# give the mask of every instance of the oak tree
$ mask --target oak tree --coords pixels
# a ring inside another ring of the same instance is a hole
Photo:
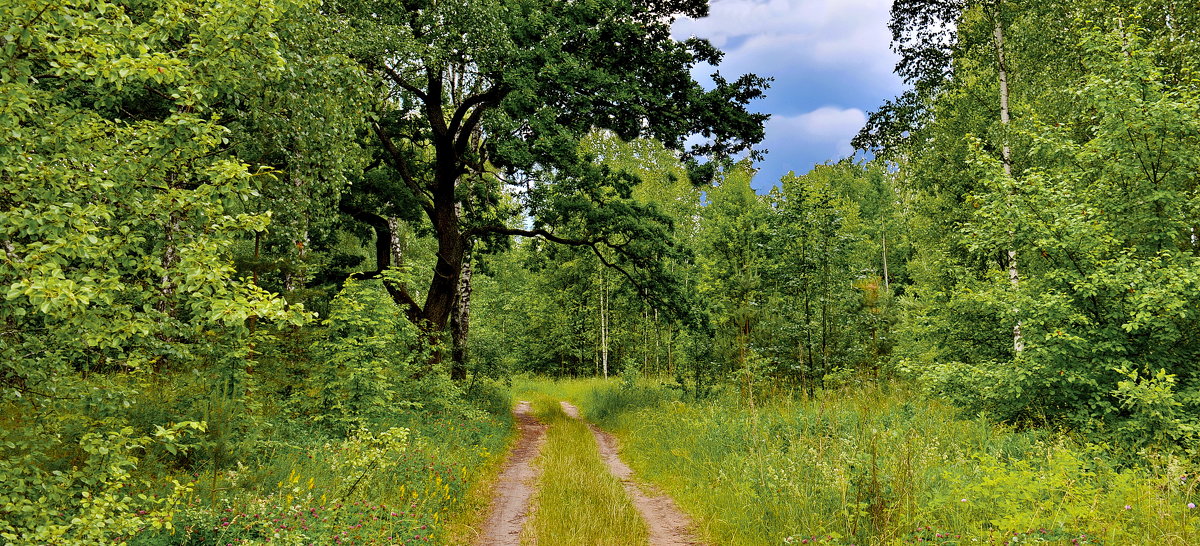
[[[765,115],[748,112],[747,103],[761,95],[767,80],[750,74],[730,81],[715,73],[708,89],[694,80],[690,71],[700,62],[716,63],[722,54],[704,39],[673,40],[670,31],[676,17],[703,17],[708,9],[706,0],[603,0],[594,2],[468,1],[411,0],[399,2],[344,2],[335,4],[361,34],[374,37],[355,55],[380,78],[386,95],[371,125],[380,164],[394,182],[378,189],[372,200],[351,200],[347,213],[372,226],[380,242],[391,237],[383,209],[360,206],[367,202],[416,208],[437,240],[437,255],[422,302],[410,286],[388,282],[388,290],[412,320],[434,336],[445,330],[459,297],[463,269],[473,245],[521,235],[587,248],[608,265],[617,266],[628,280],[645,288],[669,286],[669,276],[658,263],[669,249],[670,220],[630,198],[635,179],[592,161],[579,151],[579,141],[595,129],[607,129],[627,140],[647,135],[682,153],[702,173],[701,158],[760,153],[751,148],[762,139]],[[516,194],[532,221],[518,226],[505,223],[511,210],[498,206],[505,191]],[[377,270],[391,265],[383,242],[377,243]],[[683,151],[686,138],[695,134],[701,142]],[[670,290],[648,290],[649,297],[661,297]]]

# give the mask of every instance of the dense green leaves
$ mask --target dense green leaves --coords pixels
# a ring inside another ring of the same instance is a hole
[[[620,268],[628,280],[675,311],[678,291],[660,265],[671,258],[669,222],[653,209],[630,199],[635,176],[592,161],[582,142],[599,128],[628,141],[645,135],[678,151],[690,135],[704,138],[685,152],[688,158],[725,158],[745,151],[754,157],[766,116],[747,112],[747,104],[761,95],[767,80],[750,75],[729,82],[715,75],[712,90],[693,80],[691,69],[700,62],[715,60],[720,53],[702,40],[674,41],[669,26],[680,15],[696,16],[707,12],[707,2],[645,2],[625,0],[546,3],[498,0],[491,2],[410,2],[399,5],[345,1],[335,6],[363,39],[352,54],[383,83],[388,96],[376,112],[372,129],[380,147],[378,168],[387,182],[363,188],[370,197],[352,202],[354,218],[372,225],[378,241],[388,236],[380,227],[385,216],[399,217],[398,204],[414,204],[426,218],[410,218],[434,233],[438,246],[434,272],[420,302],[410,286],[388,285],[395,299],[431,335],[440,334],[459,305],[460,277],[478,240],[491,244],[512,236],[538,237],[555,243],[591,248],[598,259]],[[514,211],[502,196],[515,195],[531,221],[527,227],[510,225]],[[378,245],[376,264],[385,264],[386,245]]]
[[[203,326],[238,327],[250,316],[290,320],[302,316],[248,283],[233,282],[228,252],[235,235],[266,228],[270,213],[250,214],[245,205],[270,172],[251,173],[245,164],[218,152],[227,135],[208,103],[239,80],[228,74],[241,70],[278,71],[282,65],[271,25],[285,7],[267,3],[253,6],[198,5],[187,17],[179,4],[141,5],[136,9],[105,2],[88,2],[82,5],[22,4],[17,10],[19,39],[8,44],[3,85],[5,111],[0,159],[0,231],[5,253],[0,272],[6,303],[0,313],[7,322],[4,361],[20,366],[32,359],[82,366],[132,366],[171,355],[175,343],[193,335]],[[54,368],[9,369],[9,387],[20,385],[36,390],[41,380],[25,381]]]
[[[917,259],[909,267],[916,277],[903,349],[909,366],[972,411],[986,411],[1007,419],[1053,420],[1119,437],[1125,445],[1181,441],[1194,431],[1187,409],[1193,401],[1197,332],[1195,258],[1197,99],[1194,61],[1182,52],[1195,42],[1194,11],[1145,1],[1120,7],[1079,2],[1052,3],[1017,12],[1016,3],[965,10],[960,17],[952,73],[925,105],[934,114],[911,135],[921,149],[898,145],[892,151],[912,154],[900,167],[910,182],[923,191],[921,214],[944,229],[923,234]],[[997,97],[996,16],[1007,32],[1003,45],[1012,88],[1012,124],[1001,123],[991,108],[979,109],[980,97]],[[1019,324],[1026,347],[1018,355],[1007,345],[1014,324]],[[1009,248],[1019,256],[1019,282],[1013,282],[1004,253]],[[1003,146],[1011,146],[1012,175],[1005,172]]]
[[[894,372],[906,373],[970,411],[1018,422],[1055,422],[1126,446],[1193,445],[1198,431],[1200,332],[1200,158],[1200,10],[1173,1],[897,1],[892,14],[901,75],[915,87],[876,113],[857,142],[888,161],[830,163],[784,179],[766,196],[751,189],[764,116],[746,110],[768,82],[754,75],[702,84],[692,78],[697,64],[718,62],[721,53],[704,40],[672,40],[673,18],[703,16],[707,1],[272,1],[237,4],[204,1],[0,0],[0,502],[9,541],[120,541],[169,523],[174,501],[204,475],[213,507],[225,472],[320,438],[373,438],[397,423],[397,413],[475,415],[461,397],[488,397],[483,380],[525,371],[561,375],[647,374],[671,379],[690,396],[729,384],[752,406],[763,392],[811,392]],[[139,475],[144,467],[187,480],[150,484]],[[349,461],[329,466],[375,475]]]

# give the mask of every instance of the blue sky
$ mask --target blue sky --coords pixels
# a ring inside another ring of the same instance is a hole
[[[864,123],[868,113],[903,90],[903,84],[892,71],[896,58],[889,48],[890,36],[887,26],[891,0],[712,0],[709,17],[697,20],[681,19],[672,27],[677,40],[693,36],[707,38],[726,53],[718,71],[730,80],[746,72],[774,78],[766,98],[755,101],[751,108],[773,115],[767,124],[764,145],[769,151],[753,184],[760,192],[776,184],[787,171],[806,172],[814,165],[848,156],[852,151],[849,141]],[[698,81],[707,82],[713,67],[703,66],[696,71]]]

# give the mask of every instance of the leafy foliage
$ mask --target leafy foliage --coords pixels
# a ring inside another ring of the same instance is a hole
[[[1194,176],[1195,112],[1198,106],[1191,61],[1179,56],[1174,33],[1195,31],[1128,12],[1097,12],[1081,5],[1070,15],[1052,10],[1028,12],[1009,21],[1013,32],[1027,32],[1052,17],[1071,17],[1062,37],[1021,39],[1010,53],[1018,59],[1039,59],[1047,42],[1070,40],[1083,75],[1076,81],[1051,80],[1031,67],[1030,82],[1046,81],[1046,88],[1017,93],[1019,119],[999,137],[1015,143],[1016,173],[1005,175],[993,136],[966,139],[967,146],[952,152],[967,174],[960,182],[932,190],[949,210],[929,212],[959,219],[943,248],[950,259],[934,263],[913,293],[920,296],[909,329],[913,342],[905,345],[913,368],[971,411],[986,411],[1006,420],[1056,420],[1117,439],[1124,446],[1191,444],[1193,425],[1189,417],[1197,324],[1189,309],[1195,304]],[[1022,255],[1021,280],[1015,286],[990,257],[1006,247]],[[979,85],[968,76],[990,70],[963,52],[953,87]],[[961,134],[964,115],[925,128],[930,135]],[[1027,347],[1018,354],[1003,345],[1013,324],[1018,322]],[[920,178],[949,167],[917,157],[913,171]],[[933,108],[961,108],[955,95],[949,92],[935,100]],[[941,140],[941,150],[958,146]]]
[[[329,425],[340,432],[352,430],[392,414],[397,407],[415,403],[402,389],[419,370],[423,357],[419,333],[390,300],[377,282],[362,282],[351,279],[346,281],[342,291],[331,303],[330,316],[321,322],[324,327],[322,338],[315,341],[311,353],[313,359],[324,364],[309,372],[299,383],[304,395],[292,397],[292,402],[299,414],[321,421],[328,421]]]

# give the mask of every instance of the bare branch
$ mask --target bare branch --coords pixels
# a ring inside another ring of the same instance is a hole
[[[403,181],[413,191],[415,196],[424,197],[420,202],[422,207],[428,213],[432,213],[433,208],[432,197],[430,193],[418,183],[408,168],[408,162],[392,140],[390,136],[384,128],[377,123],[372,123],[373,129],[385,150],[392,159],[391,163],[400,174]]]
[[[539,237],[552,242],[569,246],[586,247],[590,248],[604,266],[619,272],[643,294],[650,294],[649,290],[641,283],[625,268],[608,260],[601,251],[601,246],[616,250],[620,249],[604,240],[579,239],[560,237],[541,228],[530,230],[511,228],[500,226],[486,226],[471,229],[464,235],[468,236],[487,234],[493,234],[526,237]]]

